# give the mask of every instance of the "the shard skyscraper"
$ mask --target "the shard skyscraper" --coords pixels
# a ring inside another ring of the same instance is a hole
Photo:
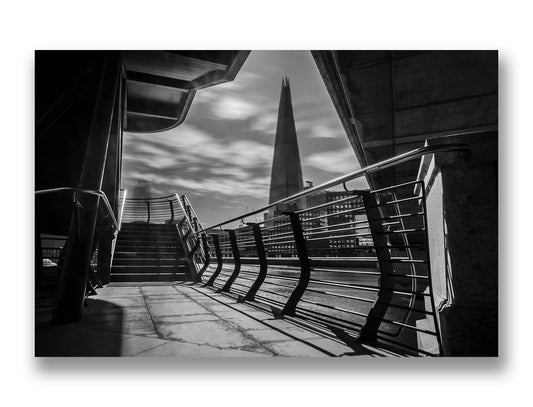
[[[290,87],[288,78],[283,78],[282,83],[275,140],[274,152],[270,186],[269,203],[272,203],[301,191],[304,190],[301,164],[293,112]],[[300,209],[300,203],[296,203],[280,205],[269,213],[276,216],[276,214],[284,211]]]

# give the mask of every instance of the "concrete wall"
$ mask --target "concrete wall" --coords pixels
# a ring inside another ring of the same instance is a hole
[[[498,116],[498,55],[496,51],[315,51],[313,55],[359,160],[362,165],[371,164],[422,146],[426,139],[475,130],[497,130]],[[419,168],[416,162],[375,174],[374,187],[381,187],[412,180]]]
[[[445,356],[497,356],[498,352],[498,141],[498,132],[484,132],[443,137],[428,140],[427,144],[464,143],[470,147],[471,153],[448,153],[425,157],[421,164],[419,177],[425,181],[427,198],[427,210],[432,289],[437,308],[439,328],[441,332]]]

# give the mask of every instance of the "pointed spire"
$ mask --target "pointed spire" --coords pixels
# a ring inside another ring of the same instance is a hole
[[[273,162],[271,175],[269,204],[274,202],[303,190],[303,179],[297,138],[293,113],[289,81],[289,77],[283,77],[278,113]],[[284,208],[281,210],[288,210],[288,208]]]

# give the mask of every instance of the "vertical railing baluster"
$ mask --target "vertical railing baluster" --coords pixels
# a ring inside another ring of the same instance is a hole
[[[203,274],[209,266],[210,262],[210,259],[209,246],[207,242],[207,237],[205,233],[204,232],[201,236],[202,244],[204,255],[204,260],[205,262],[201,269],[198,273],[197,275],[196,282],[201,282],[202,280],[202,276]]]
[[[147,222],[145,223],[150,223],[150,215],[151,217],[150,208],[150,203],[147,199],[146,203],[147,205]]]
[[[222,255],[220,247],[219,236],[216,234],[212,234],[214,249],[215,247],[215,252],[217,259],[217,267],[213,274],[211,276],[207,283],[204,285],[208,286],[212,286],[214,282],[220,273],[222,269],[223,263]]]
[[[381,221],[381,214],[378,205],[376,194],[368,193],[361,193],[363,200],[371,233],[373,240],[379,265],[380,278],[379,289],[376,299],[368,314],[366,321],[360,332],[359,340],[364,341],[375,341],[377,338],[377,332],[392,300],[394,287],[394,279],[392,275],[394,271],[389,250],[386,249],[388,242]]]
[[[217,256],[217,267],[205,285],[210,286],[212,286],[215,281],[222,270],[222,264],[223,266],[222,257],[222,252],[220,249],[220,240],[218,239],[218,235],[214,234],[212,234],[213,240],[213,246],[215,246],[215,256]]]
[[[252,229],[260,268],[256,280],[254,281],[246,295],[242,299],[242,301],[253,301],[257,292],[261,286],[265,279],[267,275],[267,268],[268,268],[266,255],[260,226],[256,223],[247,223]]]
[[[227,230],[228,233],[234,261],[234,269],[232,273],[221,290],[223,292],[229,292],[232,285],[238,276],[240,271],[241,265],[240,255],[235,230]]]
[[[285,212],[289,217],[294,238],[296,250],[300,265],[300,273],[299,280],[296,286],[284,307],[281,313],[285,315],[294,315],[298,303],[305,292],[309,282],[311,274],[311,269],[305,240],[302,227],[298,214],[293,212]]]
[[[170,207],[171,214],[171,218],[169,223],[172,223],[174,220],[174,211],[173,202],[172,200],[168,200]]]

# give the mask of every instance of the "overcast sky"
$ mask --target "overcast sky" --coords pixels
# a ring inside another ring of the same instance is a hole
[[[150,194],[154,197],[176,193],[187,194],[204,225],[213,224],[268,204],[269,185],[282,76],[289,76],[304,179],[318,184],[357,169],[359,165],[310,52],[306,51],[252,51],[234,81],[198,91],[184,123],[170,131],[153,134],[124,134],[122,187],[132,191],[136,185],[150,185]]]

